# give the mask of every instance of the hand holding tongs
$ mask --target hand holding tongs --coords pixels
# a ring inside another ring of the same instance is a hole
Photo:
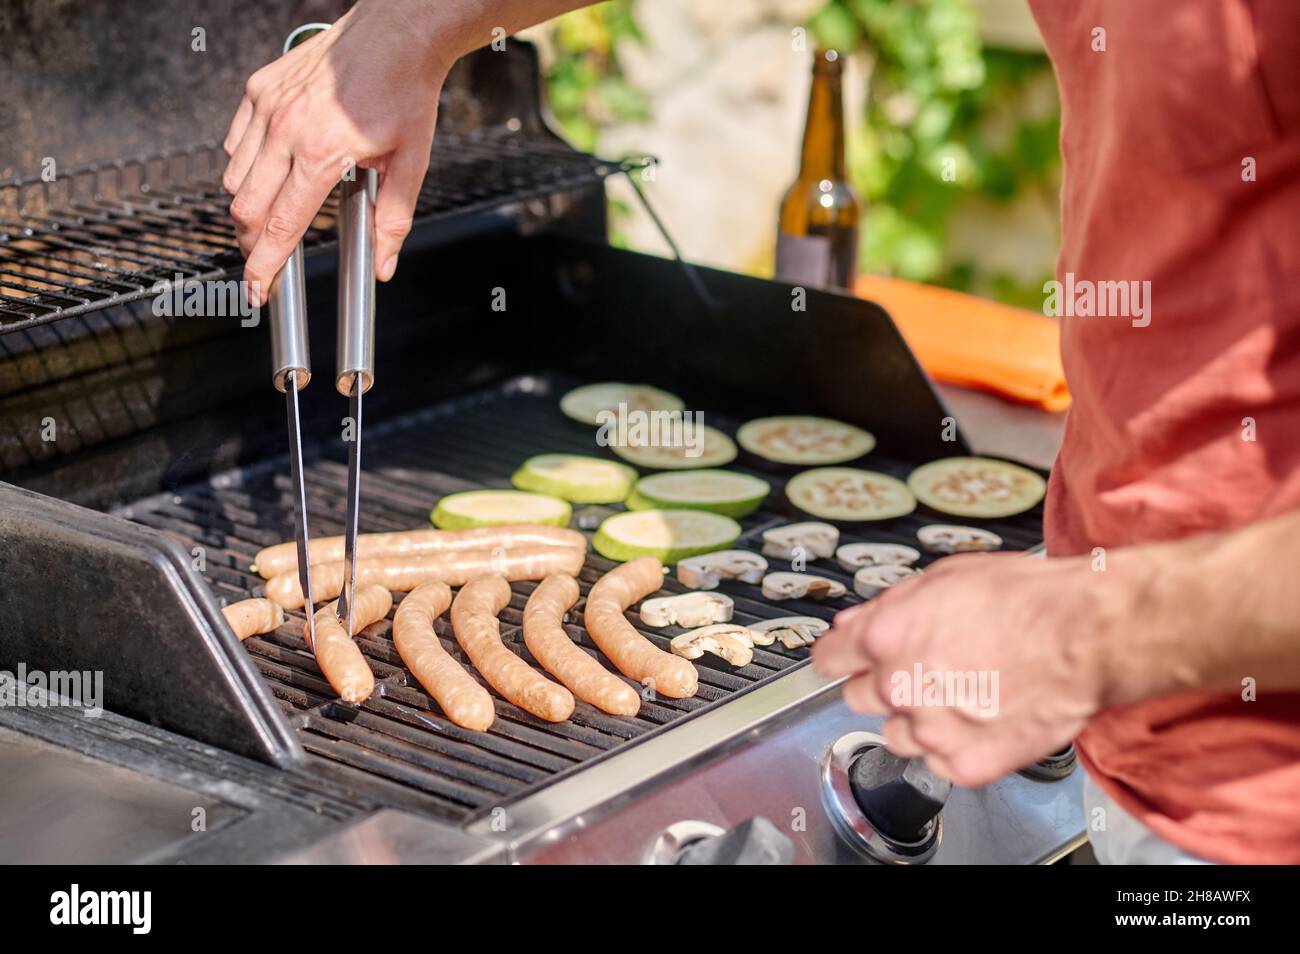
[[[373,213],[378,174],[354,167],[346,173],[340,187],[339,227],[339,278],[336,388],[350,399],[351,439],[349,449],[348,492],[344,587],[338,603],[338,617],[350,635],[353,631],[355,590],[355,553],[358,524],[362,396],[373,385],[374,321],[374,293]],[[304,279],[303,249],[300,243],[283,268],[269,298],[274,386],[286,395],[291,477],[295,501],[295,533],[299,579],[305,601],[307,621],[305,631],[309,648],[315,651],[314,604],[309,558],[309,530],[303,470],[299,394],[311,378]],[[285,53],[301,40],[326,28],[329,24],[309,24],[298,28],[285,40]]]

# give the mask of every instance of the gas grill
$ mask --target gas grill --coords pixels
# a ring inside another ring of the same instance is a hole
[[[646,700],[636,718],[613,717],[581,702],[570,721],[550,725],[496,697],[497,722],[484,734],[452,725],[403,666],[384,620],[356,638],[378,681],[375,695],[358,707],[338,702],[305,646],[300,611],[275,633],[238,643],[218,607],[262,591],[250,564],[258,548],[293,537],[293,516],[280,406],[267,385],[267,330],[244,315],[158,315],[159,288],[237,278],[240,264],[218,179],[225,157],[209,142],[90,164],[48,182],[36,177],[0,185],[0,614],[0,670],[103,672],[103,713],[71,705],[0,706],[0,763],[52,775],[50,787],[93,778],[97,790],[132,791],[134,839],[97,841],[78,857],[100,860],[671,862],[710,840],[742,846],[786,844],[796,861],[1045,862],[1061,857],[1083,839],[1078,778],[1070,752],[978,791],[954,790],[926,848],[880,844],[843,803],[844,759],[878,745],[879,721],[853,716],[808,665],[806,651],[766,646],[739,670],[705,655],[695,698]],[[605,242],[604,179],[638,175],[650,159],[607,160],[580,154],[550,132],[539,104],[535,54],[514,40],[506,52],[482,52],[459,63],[446,89],[433,160],[397,277],[379,291],[377,361],[382,381],[368,397],[362,532],[418,528],[444,493],[501,486],[526,456],[553,451],[608,455],[591,430],[562,416],[557,400],[568,388],[594,380],[643,380],[679,393],[712,425],[730,433],[753,415],[810,412],[858,423],[879,437],[868,466],[903,477],[917,463],[967,449],[885,312],[872,304],[809,289],[805,310],[792,309],[790,287],[623,251]],[[341,533],[346,509],[346,455],[335,397],[322,386],[303,392],[308,502],[315,535]],[[305,239],[314,360],[329,367],[335,293],[333,205],[327,204]],[[47,789],[0,784],[0,851],[34,852],[19,835],[43,824]],[[755,585],[724,583],[741,623],[788,615],[830,617],[856,599],[771,603]],[[743,521],[742,548],[759,550],[761,530],[800,518],[782,505],[785,474],[742,460],[734,466],[773,482],[767,507]],[[920,513],[842,538],[914,544],[917,527],[951,519]],[[1040,543],[1041,511],[983,524],[1017,550]],[[518,630],[531,583],[518,583],[501,621],[506,644],[532,663]],[[583,592],[613,564],[591,551],[580,581]],[[594,656],[578,605],[566,630]],[[575,524],[592,529],[609,508],[576,508]],[[436,630],[450,654],[467,665],[444,616]],[[852,584],[831,560],[808,569]],[[641,630],[661,648],[680,629]],[[203,809],[207,830],[192,831],[192,812]]]

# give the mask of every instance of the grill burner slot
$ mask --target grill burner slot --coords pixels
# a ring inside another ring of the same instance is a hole
[[[374,624],[357,638],[378,679],[376,695],[356,709],[337,702],[304,645],[301,613],[292,613],[293,620],[276,633],[244,644],[309,753],[417,790],[430,798],[430,808],[456,818],[489,811],[602,755],[776,675],[806,658],[806,650],[788,651],[779,645],[755,650],[753,662],[742,670],[700,659],[701,687],[695,699],[646,701],[637,718],[615,718],[580,702],[572,721],[552,726],[515,708],[493,694],[499,718],[489,734],[471,733],[448,722],[404,669],[391,641],[389,621]],[[361,531],[398,530],[427,525],[429,510],[441,494],[483,486],[508,487],[508,477],[525,457],[549,451],[606,454],[594,445],[595,430],[568,420],[558,410],[558,396],[574,382],[546,377],[522,377],[485,391],[374,425],[363,487]],[[204,547],[207,577],[218,597],[232,602],[256,591],[263,581],[247,569],[258,549],[292,536],[292,495],[282,460],[274,460],[219,475],[212,480],[137,502],[118,513],[178,537],[186,547]],[[306,484],[315,535],[341,533],[346,505],[345,447],[339,443],[307,450]],[[829,618],[853,600],[768,602],[756,585],[723,585],[736,602],[735,620],[742,623],[791,614]],[[1037,512],[989,525],[1015,549],[1037,543],[1041,515]],[[502,617],[505,642],[533,663],[519,634],[523,605],[534,584],[520,583]],[[909,542],[926,518],[914,515],[879,528],[845,533],[844,539]],[[766,508],[746,520],[742,545],[753,547],[762,529],[793,518]],[[583,592],[614,564],[590,552],[580,583]],[[459,661],[465,661],[445,616],[437,625],[444,645]],[[643,630],[664,649],[679,629]],[[568,630],[593,655],[596,648],[578,624]],[[900,475],[909,467],[873,458],[873,466]],[[709,422],[733,433],[737,422],[709,413]],[[849,582],[833,560],[816,571]],[[784,500],[780,479],[764,474],[774,484],[773,504]],[[669,576],[664,589],[681,593],[686,589]]]

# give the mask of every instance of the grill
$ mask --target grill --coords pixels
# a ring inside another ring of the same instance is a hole
[[[145,146],[140,158],[94,162],[57,178],[0,182],[0,621],[0,669],[103,672],[105,717],[91,724],[68,712],[0,709],[0,758],[13,731],[194,790],[238,820],[167,849],[167,860],[248,860],[293,854],[310,861],[400,856],[421,845],[424,859],[640,860],[651,836],[686,817],[729,826],[761,812],[778,819],[797,804],[811,812],[801,860],[862,860],[838,835],[818,792],[824,752],[863,726],[807,666],[806,651],[764,647],[740,670],[704,655],[695,698],[645,700],[636,718],[612,717],[581,702],[569,722],[546,724],[497,697],[492,730],[474,734],[449,723],[406,670],[391,643],[390,616],[357,636],[378,688],[360,707],[338,703],[303,642],[301,612],[274,633],[238,644],[219,614],[220,605],[260,593],[263,581],[248,569],[258,549],[293,536],[282,407],[270,385],[267,329],[231,318],[159,316],[149,300],[175,283],[227,279],[240,268],[218,178],[224,157],[203,137],[177,147]],[[367,397],[361,531],[420,528],[443,493],[502,486],[525,457],[544,452],[612,454],[557,408],[565,389],[597,380],[646,381],[679,394],[712,425],[734,435],[741,421],[768,414],[818,414],[862,425],[879,439],[866,465],[902,477],[919,463],[969,449],[887,315],[876,305],[808,288],[794,311],[790,287],[616,249],[605,240],[604,180],[644,165],[577,153],[548,130],[537,100],[537,57],[518,41],[461,61],[444,90],[436,148],[397,276],[377,293],[376,385]],[[1078,783],[1009,778],[989,798],[959,793],[944,825],[972,824],[949,851],[970,860],[1043,861],[1079,835],[1067,825]],[[304,391],[302,424],[313,535],[343,532],[347,449],[339,434],[344,405],[326,384]],[[307,233],[306,282],[314,366],[332,367],[336,285],[332,202]],[[724,584],[741,624],[786,615],[829,617],[857,600],[769,602],[754,585]],[[744,520],[740,548],[760,550],[762,529],[803,518],[784,504],[785,472],[743,459],[732,465],[774,485],[765,508]],[[951,519],[922,512],[878,526],[843,530],[841,540],[913,543],[920,525]],[[1017,550],[1039,543],[1041,511],[983,524]],[[501,621],[506,644],[534,664],[518,630],[531,583],[517,583]],[[566,627],[578,646],[601,659],[583,626],[581,601]],[[614,565],[591,552],[581,575],[582,592]],[[444,647],[471,671],[444,618],[436,626]],[[265,31],[266,5],[228,0]],[[852,584],[833,560],[807,569]],[[42,144],[24,144],[27,159],[0,161],[30,170]],[[587,530],[609,509],[584,508],[575,518]],[[663,649],[679,629],[641,631]],[[86,0],[83,25],[110,6]],[[54,88],[28,77],[33,97]],[[170,63],[178,83],[191,67]],[[194,115],[225,115],[209,104]]]
[[[753,662],[742,668],[712,666],[708,655],[697,661],[702,680],[697,697],[646,702],[636,718],[613,717],[581,702],[570,722],[549,725],[497,698],[498,721],[487,735],[463,730],[446,720],[406,670],[391,643],[389,622],[371,626],[358,640],[378,679],[376,695],[357,709],[335,702],[302,638],[303,614],[296,613],[276,634],[244,643],[310,753],[417,789],[436,800],[437,809],[455,816],[495,806],[562,773],[782,672],[807,656],[806,650],[787,650],[779,644],[755,651]],[[431,504],[442,494],[480,487],[509,487],[506,477],[527,455],[548,452],[599,453],[593,430],[566,419],[557,408],[558,396],[575,381],[532,375],[374,427],[374,450],[367,453],[362,532],[408,529],[426,523]],[[209,481],[127,506],[120,514],[178,537],[185,549],[204,548],[207,577],[218,597],[233,601],[259,590],[262,580],[247,570],[257,549],[292,536],[292,497],[281,461],[219,474]],[[320,449],[307,471],[310,511],[318,534],[342,533],[346,504],[345,449],[343,443]],[[809,615],[827,619],[856,600],[796,601],[773,605],[754,585],[728,584],[741,624],[784,615]],[[516,583],[510,607],[501,614],[503,637],[513,650],[535,664],[519,636],[523,605],[533,584]],[[867,540],[915,543],[915,530],[930,520],[915,514],[888,527],[844,535],[844,541]],[[990,525],[1015,549],[1035,545],[1041,516],[1035,513]],[[742,545],[758,550],[762,529],[790,521],[792,514],[765,509],[746,519]],[[591,551],[580,582],[583,592],[614,564]],[[468,668],[445,616],[436,624],[445,648]],[[568,633],[593,656],[598,653],[581,624],[581,602]],[[664,650],[680,628],[641,631]],[[832,561],[819,561],[815,571],[852,584]],[[901,462],[873,459],[873,465],[904,477],[909,467]],[[706,420],[733,433],[739,422],[706,413]],[[750,470],[774,483],[779,501],[782,481],[769,473]],[[670,578],[665,587],[671,593],[687,589]]]
[[[208,145],[78,168],[49,183],[38,177],[0,186],[0,335],[159,294],[158,284],[219,279],[240,264],[228,211],[229,198],[219,183],[227,159],[218,144]],[[608,176],[644,165],[644,161],[607,162],[505,127],[466,134],[440,134],[417,205],[416,220],[422,225],[591,185]],[[333,193],[303,240],[307,251],[333,246],[338,194]]]

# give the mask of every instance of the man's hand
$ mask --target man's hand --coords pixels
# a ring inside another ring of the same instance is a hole
[[[960,785],[982,785],[1066,746],[1105,701],[1106,655],[1123,636],[1119,624],[1130,621],[1134,594],[1123,578],[1092,571],[1086,558],[1043,560],[1012,554],[954,556],[940,561],[922,575],[893,588],[871,602],[839,613],[831,631],[817,641],[812,655],[816,669],[830,678],[849,677],[844,689],[845,704],[858,712],[889,715],[883,732],[889,749],[905,758],[924,754],[931,769]],[[925,698],[926,678],[940,686],[960,684],[965,694]]]
[[[1096,565],[1090,556],[1039,560],[1013,554],[951,556],[865,605],[838,614],[833,627],[813,648],[814,666],[829,678],[847,677],[845,701],[858,712],[889,715],[884,732],[889,747],[901,756],[925,755],[933,770],[962,785],[981,785],[1064,747],[1096,711],[1175,693],[1200,690],[1240,694],[1247,683],[1258,692],[1300,691],[1300,587],[1295,586],[1295,567],[1300,564],[1300,510],[1224,533],[1111,550]],[[926,684],[913,688],[918,664],[923,676],[977,688],[991,689],[996,674],[996,696],[925,699]]]
[[[381,179],[375,209],[376,277],[383,282],[392,277],[402,242],[410,230],[416,202],[430,157],[439,92],[450,65],[448,44],[437,42],[433,5],[426,0],[362,0],[331,28],[319,33],[252,75],[223,145],[230,158],[222,185],[234,196],[230,209],[246,261],[245,273],[251,296],[265,301],[270,284],[307,229],[334,185],[355,167],[378,169]]]
[[[384,282],[393,276],[401,246],[411,227],[418,195],[430,158],[439,93],[453,62],[475,48],[595,0],[361,0],[329,29],[305,41],[251,76],[223,145],[230,158],[222,184],[234,197],[230,210],[245,258],[250,300],[255,305],[266,299],[271,284],[335,184],[356,167],[377,169],[381,177],[375,212],[375,277]]]

